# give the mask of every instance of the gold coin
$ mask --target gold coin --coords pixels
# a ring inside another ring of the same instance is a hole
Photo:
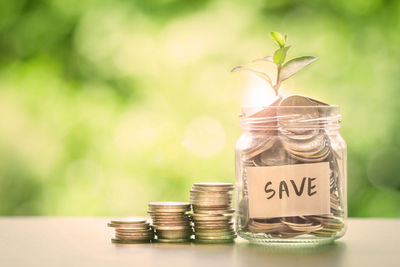
[[[122,224],[108,223],[107,225],[110,227],[117,228],[117,229],[121,228],[126,229],[147,229],[151,226],[150,225],[149,223],[143,224]]]
[[[233,184],[231,183],[227,183],[211,182],[207,182],[205,183],[194,183],[194,186],[199,187],[233,187]]]
[[[206,239],[213,240],[219,240],[228,239],[232,239],[236,238],[236,235],[234,234],[230,234],[232,235],[220,236],[203,236],[199,237],[195,235],[195,238],[197,239],[208,240]]]
[[[123,244],[128,244],[143,243],[147,243],[151,242],[151,239],[137,240],[124,240],[122,239],[112,238],[112,243]]]
[[[131,240],[140,240],[153,239],[154,237],[154,235],[153,234],[136,236],[134,235],[126,235],[116,234],[115,237],[119,239],[128,240],[128,239]]]
[[[115,232],[118,233],[144,233],[153,232],[153,230],[151,229],[115,229]]]
[[[111,220],[111,222],[109,223],[116,224],[145,224],[147,223],[147,219],[132,217],[134,218],[126,218]]]
[[[216,239],[212,240],[214,239],[194,239],[195,244],[196,243],[209,244],[217,244],[230,243],[234,243],[234,239],[224,239],[220,240]]]
[[[194,213],[194,215],[193,217],[197,215],[207,215],[205,216],[212,214],[210,215],[216,214],[214,215],[221,214],[231,214],[235,212],[235,210],[233,209],[223,209],[221,210],[210,210],[196,211],[198,212]]]
[[[164,211],[169,212],[188,211],[190,210],[190,203],[186,202],[152,202],[148,204],[149,208],[149,211],[154,211],[159,212]]]
[[[157,237],[163,239],[190,239],[190,238],[193,234],[193,232],[172,231],[160,231],[156,233]]]
[[[156,225],[153,227],[157,230],[188,230],[192,229],[190,225],[175,226],[171,225]]]
[[[191,239],[162,239],[158,238],[160,239],[156,239],[157,242],[164,243],[182,243],[191,242]]]

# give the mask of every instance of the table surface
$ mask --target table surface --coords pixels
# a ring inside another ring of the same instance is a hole
[[[110,218],[76,218],[54,217],[2,217],[0,221],[0,266],[107,266],[127,264],[131,266],[219,266],[325,266],[372,266],[377,267],[400,266],[400,219],[348,219],[348,231],[344,237],[330,245],[311,248],[303,247],[277,247],[253,245],[239,238],[235,244],[208,245],[200,244],[142,244],[122,245],[112,244],[110,240],[114,231],[106,226]]]

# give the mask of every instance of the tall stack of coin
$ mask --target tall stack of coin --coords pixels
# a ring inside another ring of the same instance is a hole
[[[190,203],[184,202],[149,202],[149,208],[148,212],[152,219],[152,224],[155,230],[156,237],[158,242],[171,243],[186,242],[190,241],[193,234],[193,229],[191,225],[191,218],[188,213],[190,210]]]
[[[150,242],[154,237],[154,232],[150,225],[146,219],[136,218],[125,218],[127,219],[113,220],[107,226],[115,228],[115,238],[111,239],[113,243],[120,243],[124,244],[135,243]]]
[[[236,237],[235,230],[234,232],[232,219],[234,211],[232,208],[232,196],[231,192],[234,188],[232,183],[195,183],[190,192],[190,199],[193,209],[193,213],[192,215],[194,224],[195,236],[195,241],[203,243],[219,243],[232,242]]]

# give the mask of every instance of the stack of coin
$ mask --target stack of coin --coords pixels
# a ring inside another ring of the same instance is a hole
[[[232,242],[236,237],[235,230],[234,232],[232,219],[234,211],[232,208],[232,196],[231,192],[234,188],[231,183],[195,183],[190,192],[190,199],[193,209],[193,213],[192,215],[194,224],[195,236],[195,241],[202,243],[221,243]]]
[[[188,213],[190,210],[190,203],[184,202],[149,202],[149,208],[148,212],[152,219],[152,224],[155,230],[156,237],[158,242],[171,243],[186,242],[190,241],[193,234],[193,229],[191,223],[191,218]]]
[[[342,218],[331,215],[325,215],[323,216],[307,216],[316,221],[320,223],[321,223],[322,227],[312,233],[313,235],[323,237],[327,237],[336,235],[337,233],[341,231],[344,227],[343,219]]]
[[[150,225],[146,219],[136,218],[125,218],[127,219],[112,220],[107,226],[115,228],[115,238],[111,239],[113,243],[120,243],[124,244],[135,243],[149,242],[153,240],[154,236],[154,232]]]

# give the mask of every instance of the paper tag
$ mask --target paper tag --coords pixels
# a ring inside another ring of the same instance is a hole
[[[330,188],[329,177],[330,171],[328,162],[303,164],[266,167],[246,167],[247,175],[248,194],[249,204],[249,214],[250,218],[258,218],[281,217],[311,215],[330,214]]]

